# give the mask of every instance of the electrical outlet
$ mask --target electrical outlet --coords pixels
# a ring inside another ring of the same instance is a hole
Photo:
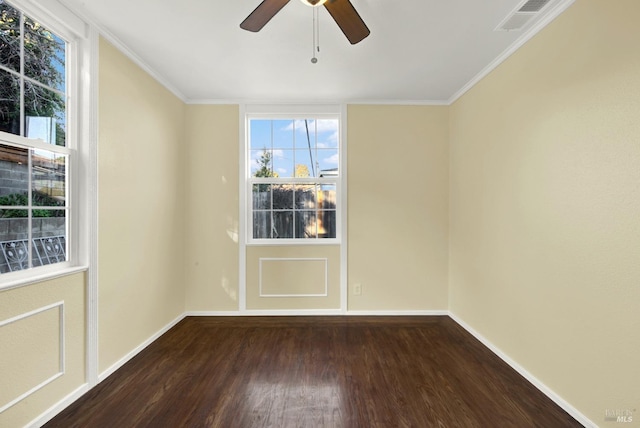
[[[362,287],[361,283],[357,283],[353,285],[353,294],[356,295],[361,295],[362,293]]]

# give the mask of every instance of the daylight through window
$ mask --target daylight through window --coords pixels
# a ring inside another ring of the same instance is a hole
[[[250,176],[249,181],[250,232],[252,240],[286,239],[305,240],[334,239],[338,237],[338,205],[340,134],[338,118],[310,118],[302,119],[249,119],[248,159]]]
[[[41,24],[8,3],[0,0],[0,274],[67,261],[68,201],[68,170],[71,151],[67,147],[67,83],[66,79],[67,43]]]

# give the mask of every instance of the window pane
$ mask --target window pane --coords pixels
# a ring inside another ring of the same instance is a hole
[[[4,209],[0,211],[0,273],[4,273],[21,270],[29,268],[28,261],[28,254],[29,250],[28,243],[28,218],[26,218],[27,210],[18,210]]]
[[[294,172],[293,168],[294,164],[294,151],[288,150],[276,149],[273,153],[273,161],[274,177],[293,177]]]
[[[253,239],[260,239],[271,238],[271,211],[257,211],[253,213]]]
[[[330,175],[337,175],[338,171],[339,163],[339,155],[337,149],[319,149],[317,152],[317,161],[319,165],[320,174],[325,176]]]
[[[248,161],[251,176],[258,178],[279,178],[271,183],[252,183],[251,202],[254,226],[253,239],[315,239],[321,237],[336,237],[336,196],[337,188],[335,184],[326,185],[315,182],[303,183],[310,180],[296,180],[317,177],[331,178],[339,175],[339,119],[327,119],[319,120],[309,118],[280,120],[264,119],[249,119]],[[295,182],[287,182],[289,178],[293,178]]]
[[[4,70],[0,70],[0,131],[2,131],[17,135],[20,135],[20,78],[17,76]]]
[[[66,214],[65,210],[34,210],[32,222],[33,246],[33,253],[32,258],[34,267],[67,261],[66,240]]]
[[[273,132],[273,149],[292,149],[294,146],[294,136],[293,132],[294,120],[272,120]]]
[[[318,193],[318,209],[336,209],[336,185],[322,185],[321,189]]]
[[[293,238],[293,211],[284,211],[282,212],[273,212],[273,238],[285,239],[286,238]]]
[[[264,148],[269,149],[271,148],[271,120],[254,120],[249,121],[250,135],[250,148],[255,150]]]
[[[28,159],[29,149],[21,148],[0,144],[0,206],[28,206]],[[26,217],[26,211],[24,216]]]
[[[317,120],[317,148],[339,148],[339,123],[337,119],[326,119],[324,120]]]
[[[25,75],[47,86],[58,90],[64,92],[65,88],[65,42],[40,24],[25,16],[25,23],[24,46],[25,58],[24,71]]]
[[[65,206],[66,200],[66,155],[57,154],[52,152],[41,150],[34,150],[32,160],[32,166],[33,170],[32,179],[33,205],[42,206]]]
[[[314,153],[307,150],[296,150],[295,155],[295,177],[301,177],[299,178],[310,177],[316,177],[316,161]]]
[[[318,211],[318,238],[336,238],[336,211]]]
[[[292,185],[274,185],[272,190],[273,190],[272,198],[273,200],[273,210],[288,210],[293,209],[293,194],[294,194]]]
[[[310,146],[314,150],[316,146],[315,121],[313,120],[305,119],[303,120],[297,120],[295,123],[296,128],[295,139],[296,145],[296,149],[309,149]]]
[[[315,211],[300,211],[296,213],[296,238],[317,238],[317,227],[316,215]]]
[[[251,171],[251,176],[256,177],[273,177],[273,165],[272,161],[273,155],[271,150],[267,149],[263,149],[261,150],[252,150],[251,153],[250,165]]]
[[[29,138],[38,138],[43,140],[48,143],[65,146],[66,135],[66,114],[64,97],[58,93],[44,88],[29,82],[25,82],[25,136]]]
[[[0,2],[0,64],[17,72],[20,72],[20,12],[4,2]]]
[[[267,184],[253,184],[253,210],[260,210],[271,209],[271,185]]]
[[[297,185],[295,195],[295,205],[296,209],[314,209],[316,206],[316,186],[312,184],[308,185]]]

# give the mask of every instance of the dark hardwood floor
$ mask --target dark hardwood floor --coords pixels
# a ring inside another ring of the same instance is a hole
[[[231,427],[545,427],[581,427],[576,421],[448,317],[268,317],[233,318],[188,317],[181,322],[120,369],[48,423],[45,427]]]

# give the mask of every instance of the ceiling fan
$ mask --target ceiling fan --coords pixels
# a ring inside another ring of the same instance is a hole
[[[309,6],[316,7],[324,5],[327,10],[345,35],[351,44],[357,44],[369,35],[370,31],[354,7],[349,0],[300,0],[305,4]],[[256,32],[260,31],[290,0],[263,0],[256,8],[240,25],[241,28],[249,31]]]

